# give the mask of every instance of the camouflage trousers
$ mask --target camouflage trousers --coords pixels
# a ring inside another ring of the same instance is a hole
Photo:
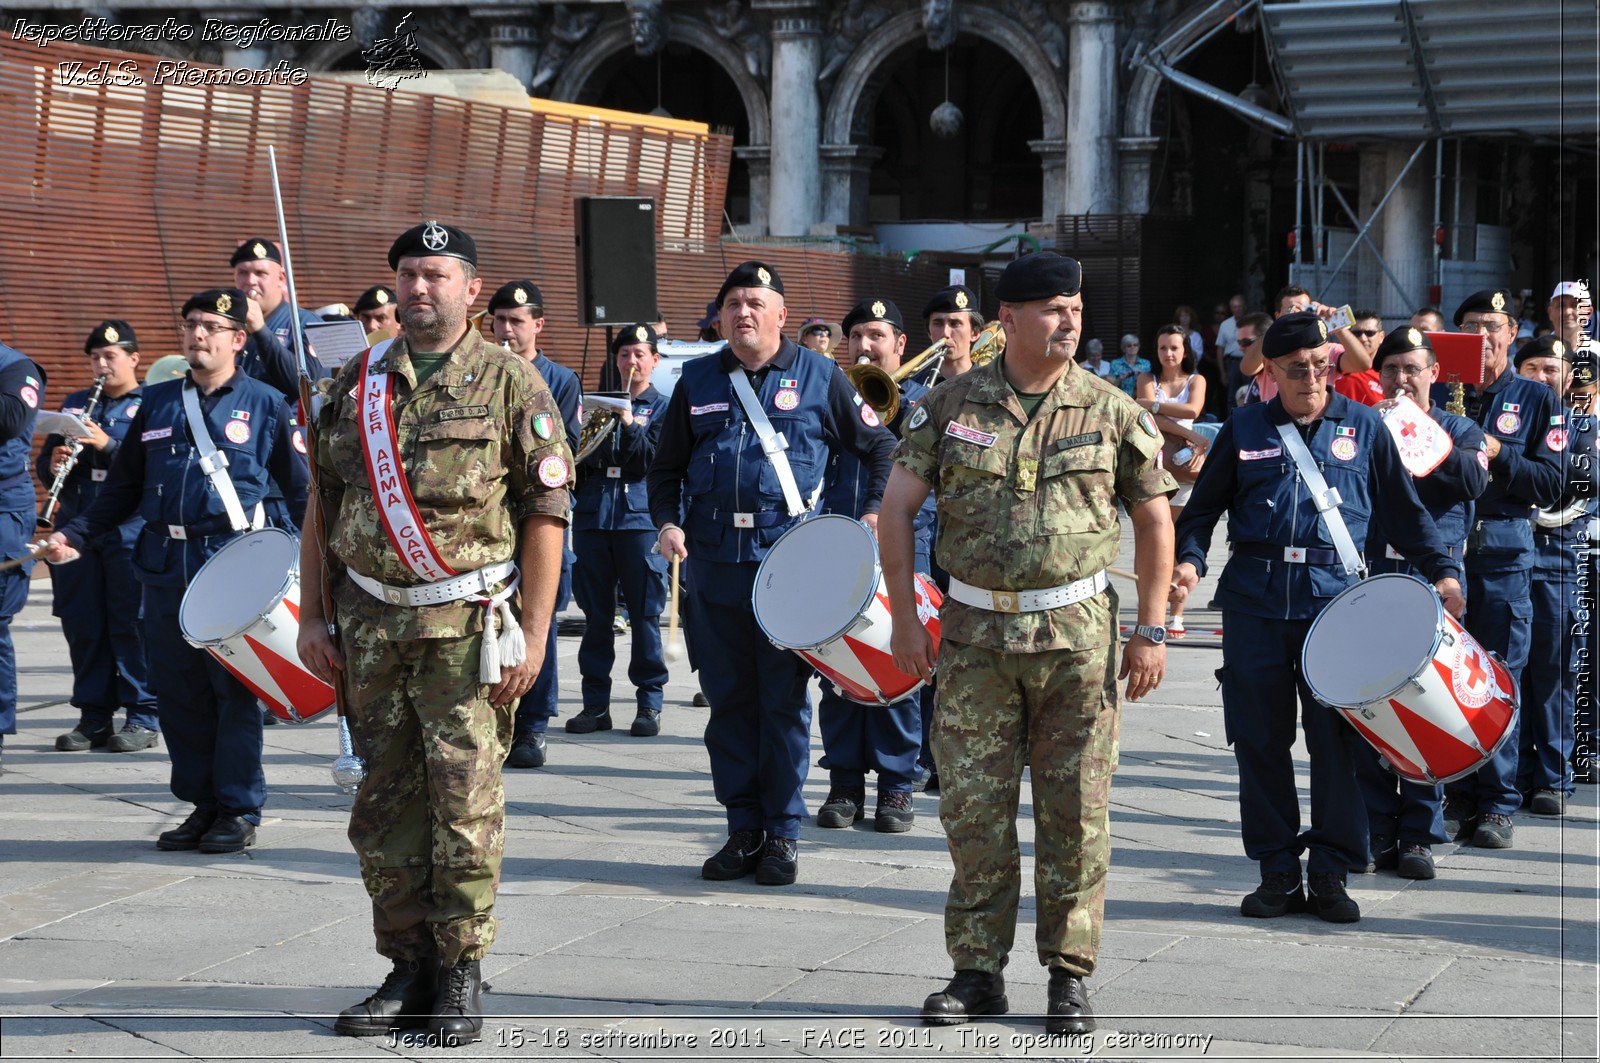
[[[436,956],[448,964],[482,957],[497,934],[493,912],[504,842],[504,791],[501,774],[515,703],[496,709],[488,702],[489,687],[478,682],[480,636],[389,641],[378,629],[356,624],[345,629],[344,646],[348,663],[351,732],[370,772],[354,801],[348,835],[360,861],[363,880],[372,901],[377,952],[392,959],[408,960]]]
[[[1021,884],[1021,862],[1016,824],[1023,767],[1030,768],[1035,826],[1036,943],[1041,964],[1088,977],[1094,970],[1101,933],[1110,845],[1107,808],[1112,774],[1116,766],[1119,719],[1115,678],[1116,656],[1109,633],[1106,647],[1088,651],[1053,650],[1029,653],[1007,653],[945,641],[940,646],[938,703],[934,717],[932,745],[941,780],[940,812],[955,870],[945,909],[946,946],[956,968],[1000,973],[1013,944]]]

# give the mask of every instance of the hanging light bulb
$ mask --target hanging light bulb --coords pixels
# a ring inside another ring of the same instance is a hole
[[[937,136],[948,139],[956,137],[960,133],[964,120],[964,115],[960,108],[949,99],[949,84],[950,52],[953,46],[945,48],[945,100],[931,112],[929,122],[932,132]]]

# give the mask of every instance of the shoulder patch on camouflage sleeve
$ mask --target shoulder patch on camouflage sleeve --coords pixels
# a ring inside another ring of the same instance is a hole
[[[1160,438],[1160,433],[1156,425],[1152,416],[1147,410],[1139,414],[1138,422],[1143,430],[1150,436],[1154,438]]]
[[[929,415],[925,407],[919,404],[913,412],[907,423],[907,430],[915,430],[923,425],[927,420]]]

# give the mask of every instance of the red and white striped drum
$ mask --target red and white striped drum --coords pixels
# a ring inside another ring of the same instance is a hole
[[[1394,573],[1375,576],[1345,590],[1324,609],[1311,626],[1302,653],[1302,672],[1315,697],[1336,709],[1379,752],[1397,776],[1422,784],[1444,783],[1471,773],[1487,761],[1510,735],[1518,701],[1516,682],[1499,657],[1484,649],[1444,607],[1432,587],[1414,576]]]
[[[186,590],[179,610],[179,628],[188,643],[209,652],[232,674],[250,689],[273,714],[289,722],[306,722],[335,706],[334,691],[301,664],[296,647],[299,623],[298,538],[280,529],[263,529],[241,535],[224,546],[203,565]]]
[[[777,646],[794,651],[835,684],[842,696],[864,705],[886,705],[905,698],[925,685],[923,679],[896,670],[890,647],[891,618],[875,537],[865,525],[844,515],[825,515],[807,519],[784,534],[773,546],[757,571],[753,599],[754,614],[765,636]],[[941,591],[921,574],[915,576],[918,616],[938,649]]]

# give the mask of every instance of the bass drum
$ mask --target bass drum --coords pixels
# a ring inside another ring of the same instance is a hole
[[[273,714],[289,722],[306,722],[335,706],[334,691],[300,662],[297,647],[299,621],[298,538],[284,531],[270,528],[246,533],[226,544],[203,565],[190,584],[182,600],[179,615],[180,631],[189,643],[212,654],[231,674],[250,689]]]
[[[1321,612],[1311,626],[1302,653],[1302,673],[1316,698],[1338,710],[1400,777],[1423,785],[1444,783],[1471,773],[1492,757],[1511,734],[1519,696],[1511,673],[1497,657],[1484,649],[1444,607],[1431,586],[1414,576],[1393,573],[1375,576],[1346,589]]]
[[[845,698],[866,705],[887,705],[909,696],[925,684],[920,677],[907,675],[894,667],[890,646],[891,618],[875,537],[863,523],[842,515],[824,515],[804,520],[777,540],[758,570],[752,599],[756,619],[766,637],[777,646],[794,651],[834,684]],[[941,594],[936,585],[918,573],[915,577],[918,617],[938,648]]]

